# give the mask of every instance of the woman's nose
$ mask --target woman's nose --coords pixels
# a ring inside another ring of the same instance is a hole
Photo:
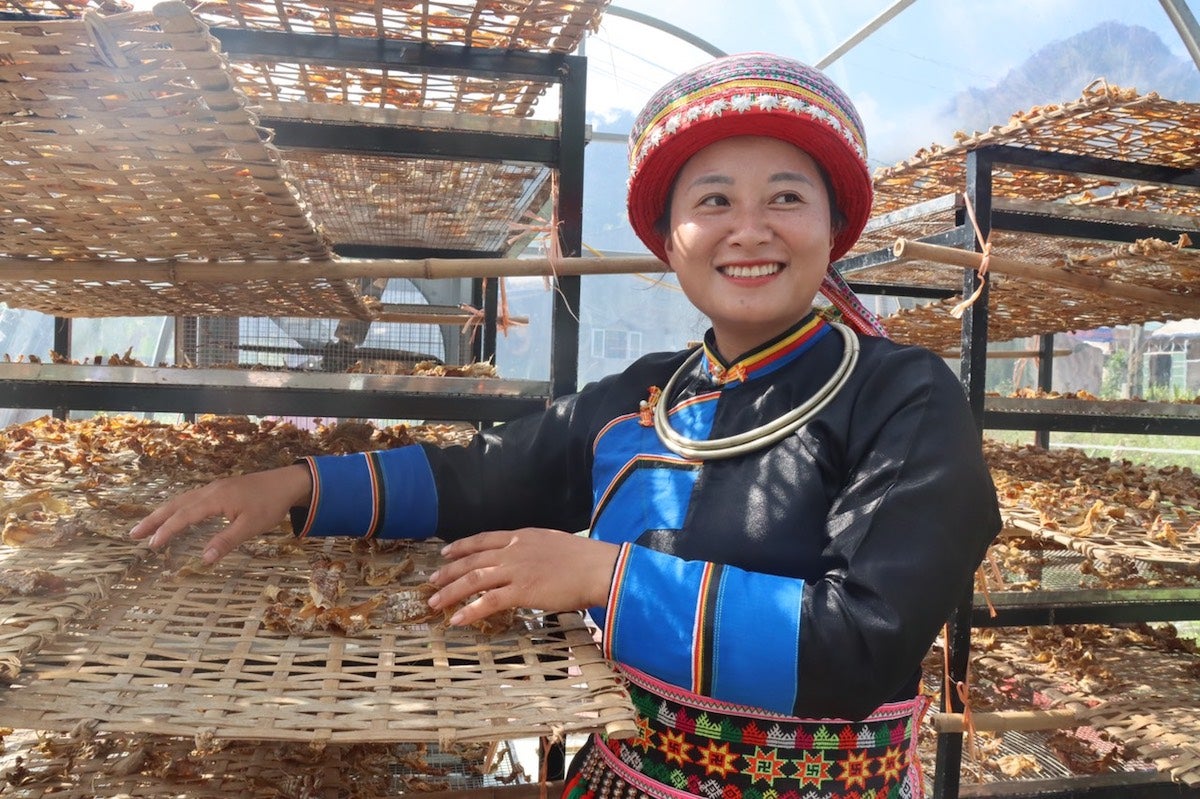
[[[746,245],[755,245],[763,243],[769,240],[773,234],[766,217],[755,209],[747,209],[733,213],[730,224],[729,239],[731,243]]]

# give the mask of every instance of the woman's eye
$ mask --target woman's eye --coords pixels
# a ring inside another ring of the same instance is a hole
[[[704,206],[723,206],[728,204],[727,198],[722,195],[707,195],[699,200],[699,205]]]
[[[775,197],[774,202],[779,203],[795,203],[802,202],[802,198],[800,194],[796,192],[783,192]]]

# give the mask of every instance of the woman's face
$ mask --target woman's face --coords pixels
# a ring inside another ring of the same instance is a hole
[[[743,136],[721,140],[697,152],[678,173],[669,208],[669,223],[665,245],[668,261],[688,299],[711,320],[719,352],[729,361],[788,329],[809,311],[827,269],[834,240],[828,194],[820,171],[811,156],[791,144],[769,137]]]

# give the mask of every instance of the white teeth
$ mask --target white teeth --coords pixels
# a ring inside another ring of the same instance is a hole
[[[735,278],[754,278],[766,276],[779,272],[782,268],[779,263],[773,263],[748,266],[727,266],[723,270],[727,276]]]

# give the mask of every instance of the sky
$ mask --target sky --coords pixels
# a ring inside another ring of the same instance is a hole
[[[825,71],[856,101],[870,140],[885,140],[892,150],[910,153],[935,141],[947,144],[948,131],[928,126],[949,98],[968,87],[987,87],[996,84],[1013,68],[1042,47],[1110,20],[1151,29],[1179,59],[1190,57],[1159,0],[916,0]],[[791,56],[808,63],[818,62],[896,2],[889,0],[614,0],[612,5],[655,17],[689,32],[725,52],[765,50]],[[711,56],[675,37],[610,13],[585,45],[589,63],[589,110],[608,119],[623,111],[636,111],[657,87],[678,72],[699,64]]]

